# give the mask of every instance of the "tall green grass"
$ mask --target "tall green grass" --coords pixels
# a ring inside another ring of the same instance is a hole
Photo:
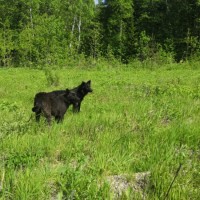
[[[182,167],[169,193],[168,199],[199,199],[200,169],[199,165],[200,155],[200,129],[199,125],[200,119],[200,70],[181,66],[157,69],[139,69],[127,67],[121,68],[74,69],[55,69],[50,71],[20,68],[14,69],[0,69],[0,76],[0,185],[0,199],[28,200],[37,199],[111,199],[109,186],[106,180],[106,176],[125,174],[130,176],[138,172],[151,171],[150,187],[146,189],[147,199],[163,199],[180,163]],[[85,97],[79,114],[73,114],[70,107],[62,124],[54,124],[49,128],[43,118],[39,124],[37,124],[31,111],[34,95],[40,91],[50,91],[58,89],[72,88],[91,78],[94,92]],[[132,199],[133,197],[127,195],[124,199]]]

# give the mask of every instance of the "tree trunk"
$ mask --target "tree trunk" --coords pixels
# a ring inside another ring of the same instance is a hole
[[[33,30],[33,21],[32,12],[32,8],[30,6],[30,19],[31,27]]]
[[[33,21],[32,10],[32,9],[31,5],[29,11],[30,9],[30,24],[32,31],[31,29],[32,34],[29,34],[29,40],[30,44],[29,43],[30,47],[29,52],[30,50],[29,57],[29,61],[32,62],[32,50],[31,45],[32,47],[32,40],[31,42],[32,39],[30,37],[34,37],[34,33],[33,28],[34,28]],[[32,1],[31,2],[32,4]]]
[[[119,47],[120,53],[120,59],[121,61],[122,53],[122,42],[123,28],[123,22],[121,18],[120,23],[120,42],[119,40],[120,44],[120,49]]]
[[[78,48],[80,46],[81,36],[81,16],[79,16],[78,27]]]
[[[71,40],[69,46],[71,50],[72,44],[72,42],[74,31],[76,20],[76,16],[75,14],[74,18],[71,31]]]

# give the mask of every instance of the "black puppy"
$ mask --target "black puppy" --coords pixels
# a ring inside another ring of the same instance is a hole
[[[70,94],[68,98],[69,98],[70,101],[73,106],[73,112],[80,112],[80,109],[81,103],[85,96],[89,93],[93,91],[91,87],[91,80],[90,80],[86,82],[83,81],[79,86],[78,86],[70,90]],[[54,91],[50,92],[50,95],[55,96],[57,96],[64,93],[66,91],[64,90],[56,90],[58,91]]]
[[[70,93],[70,90],[66,89],[64,92],[58,95],[53,95],[50,93],[41,92],[36,94],[34,100],[34,106],[32,109],[33,113],[34,111],[36,115],[36,121],[39,122],[41,114],[43,114],[45,118],[46,118],[49,125],[51,124],[51,117],[54,116],[57,123],[61,122],[64,118],[64,114],[65,114],[70,104],[72,104],[72,100],[78,102],[79,100],[76,96]]]

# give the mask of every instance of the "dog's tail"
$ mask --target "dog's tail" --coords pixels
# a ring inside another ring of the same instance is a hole
[[[34,112],[37,112],[41,109],[39,107],[35,106],[32,108],[33,113]]]

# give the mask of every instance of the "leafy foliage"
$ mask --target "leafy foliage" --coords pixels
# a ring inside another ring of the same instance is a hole
[[[113,60],[113,58],[123,63],[128,63],[134,60],[139,60],[144,61],[149,60],[160,63],[168,62],[181,61],[193,59],[198,60],[200,45],[199,39],[200,23],[200,6],[198,0],[170,1],[158,0],[154,1],[140,0],[115,0],[99,1],[99,4],[95,5],[94,0],[63,0],[65,1],[55,0],[48,1],[34,0],[30,1],[20,0],[11,3],[5,0],[1,0],[0,7],[0,66],[7,67],[21,65],[31,67],[49,65],[55,65],[66,66],[79,59],[83,63],[85,58],[95,60],[102,59]]]

